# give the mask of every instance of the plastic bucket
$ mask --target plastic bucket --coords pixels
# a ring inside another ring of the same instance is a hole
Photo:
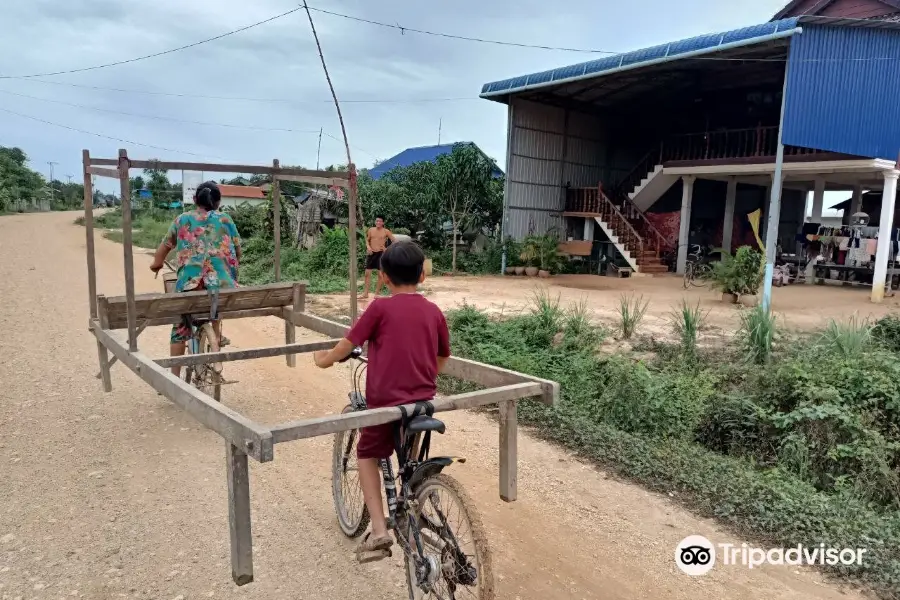
[[[428,258],[426,258],[424,262],[424,271],[426,276],[432,276],[433,270],[433,266],[432,259]]]

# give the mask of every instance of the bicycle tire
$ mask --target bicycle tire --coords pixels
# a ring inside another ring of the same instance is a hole
[[[710,267],[707,265],[695,265],[692,269],[691,285],[694,287],[705,287],[707,283],[707,277],[711,271]]]
[[[198,365],[193,369],[194,385],[201,391],[211,396],[217,401],[221,402],[222,363],[212,363],[207,365]],[[218,338],[211,323],[205,323],[197,330],[197,343],[200,353],[218,352],[218,344],[212,342]]]
[[[335,433],[332,456],[332,488],[334,505],[340,529],[344,535],[350,538],[357,538],[365,532],[370,520],[370,516],[362,498],[362,490],[357,476],[356,484],[359,488],[359,496],[362,503],[358,516],[349,513],[345,499],[345,469],[343,461],[345,451],[349,454],[348,461],[356,462],[355,445],[359,435],[358,429]],[[343,409],[342,413],[352,412],[353,408],[348,405]]]
[[[492,567],[492,558],[481,517],[469,495],[458,481],[450,476],[442,473],[427,478],[414,492],[420,511],[429,501],[430,492],[439,490],[444,491],[455,501],[458,508],[454,514],[464,517],[471,532],[471,546],[474,551],[478,590],[469,594],[479,600],[495,600],[494,577]],[[442,600],[458,597],[454,594],[436,595],[436,591],[426,594],[417,586],[413,557],[408,555],[404,560],[409,596],[409,600]],[[408,526],[405,535],[412,548],[416,547]],[[421,530],[426,529],[421,526],[424,517],[417,515]],[[447,582],[442,569],[442,581]]]
[[[693,262],[688,262],[685,264],[685,268],[683,276],[683,289],[689,289],[692,285],[694,266]]]

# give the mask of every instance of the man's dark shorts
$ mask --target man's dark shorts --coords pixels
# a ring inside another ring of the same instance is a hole
[[[367,258],[365,268],[367,270],[373,270],[380,271],[380,264],[383,253],[383,252],[374,252],[368,255]]]

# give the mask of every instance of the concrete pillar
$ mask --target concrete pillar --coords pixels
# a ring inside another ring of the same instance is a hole
[[[683,176],[683,189],[680,222],[679,238],[676,268],[676,272],[683,275],[687,259],[690,227],[692,199],[695,180],[695,176]]]
[[[726,250],[730,252],[732,248],[733,228],[736,199],[737,183],[736,177],[732,176],[728,179],[727,187],[724,219],[723,228],[722,247]]]
[[[853,194],[850,207],[850,215],[860,212],[862,205],[862,187],[858,184],[854,186]]]
[[[893,225],[898,179],[900,171],[891,170],[884,172],[885,184],[882,199],[875,265],[871,295],[872,302],[879,303],[883,301],[887,277],[887,271],[891,246],[891,232]]]
[[[812,209],[811,222],[820,223],[822,218],[824,198],[825,188],[825,179],[822,177],[818,177],[815,181],[814,195]]]

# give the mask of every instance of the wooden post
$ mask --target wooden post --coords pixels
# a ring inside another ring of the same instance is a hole
[[[272,185],[273,215],[274,217],[274,276],[276,282],[280,281],[281,273],[281,265],[280,261],[281,257],[281,237],[280,214],[280,183],[276,176],[278,174],[273,172]],[[278,159],[273,159],[273,168],[277,171],[280,167],[280,163]]]
[[[357,181],[355,165],[351,162],[348,166],[349,172],[349,204],[348,208],[349,214],[349,234],[350,256],[349,260],[350,314],[351,323],[355,323],[357,319],[358,303],[357,296],[358,292],[357,287],[357,226]]]
[[[304,291],[304,286],[300,284],[295,284],[293,288],[292,316],[304,311],[305,296]],[[293,319],[284,319],[285,337],[285,344],[296,344],[296,327]],[[286,363],[288,367],[296,367],[296,354],[288,354],[286,357]]]
[[[102,344],[98,338],[97,342],[100,371],[100,379],[101,377],[104,392],[112,392],[110,364],[108,349]],[[101,295],[97,299],[100,327],[104,329],[108,329],[109,325],[108,306],[106,297]]]
[[[96,268],[94,242],[93,219],[93,193],[92,178],[88,171],[90,164],[90,154],[86,148],[82,151],[83,165],[83,181],[84,193],[83,197],[84,209],[84,223],[86,234],[86,246],[90,318],[97,318],[97,311]]]
[[[501,499],[507,502],[514,502],[517,498],[517,402],[513,400],[499,402],[499,482]]]
[[[126,150],[120,149],[118,154],[119,160],[118,165],[122,211],[125,284],[127,307],[127,317],[129,350],[133,352],[137,351],[136,316],[134,280],[134,269],[133,256],[131,200],[129,174],[129,161]]]
[[[253,566],[248,458],[242,450],[226,440],[226,459],[231,559],[233,580],[239,587],[253,582]]]

